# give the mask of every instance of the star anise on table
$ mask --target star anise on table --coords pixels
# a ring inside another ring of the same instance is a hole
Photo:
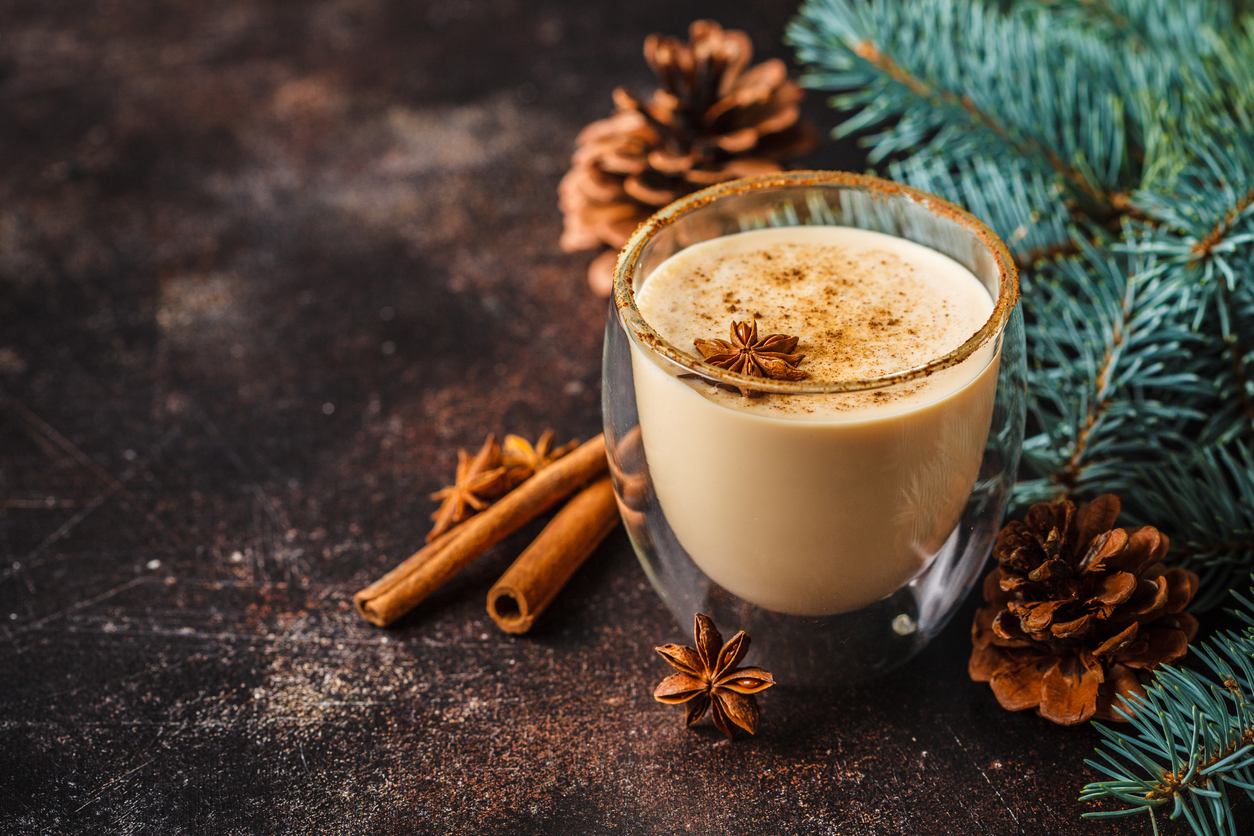
[[[578,446],[578,440],[573,440],[559,447],[552,448],[553,432],[550,428],[542,434],[534,446],[522,437],[512,434],[506,436],[502,446],[503,463],[507,470],[510,486],[516,486],[543,468],[570,452]]]
[[[508,472],[503,459],[501,446],[496,442],[494,435],[489,435],[480,450],[472,457],[463,449],[458,451],[458,462],[455,483],[431,494],[431,499],[441,501],[441,506],[430,516],[436,523],[425,538],[429,542],[476,513],[483,510],[510,488]]]
[[[671,705],[687,703],[686,725],[690,726],[701,719],[708,709],[717,728],[729,737],[733,737],[732,723],[752,734],[756,732],[759,716],[757,701],[752,695],[775,685],[772,674],[758,667],[736,668],[748,650],[750,639],[744,631],[740,631],[724,644],[721,635],[709,617],[699,613],[695,616],[694,630],[696,649],[671,643],[654,649],[678,672],[665,678],[654,690],[654,699]]]
[[[711,339],[695,339],[694,344],[706,362],[717,367],[751,376],[794,381],[804,379],[808,373],[795,367],[803,360],[805,355],[793,353],[800,338],[781,334],[770,334],[759,339],[757,321],[741,322],[733,320],[730,329],[731,340]],[[743,396],[753,396],[757,393],[742,387],[737,387]]]

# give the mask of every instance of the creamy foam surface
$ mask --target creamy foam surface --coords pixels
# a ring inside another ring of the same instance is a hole
[[[633,375],[642,442],[657,503],[683,549],[710,579],[734,595],[770,610],[801,615],[828,615],[856,610],[894,593],[928,566],[950,541],[975,483],[990,428],[999,366],[996,341],[989,342],[957,365],[912,382],[866,392],[819,395],[766,395],[754,399],[676,376],[678,370],[632,345]],[[878,233],[839,227],[792,227],[726,236],[685,249],[658,266],[636,293],[643,317],[670,343],[696,356],[694,337],[728,339],[729,321],[759,316],[759,337],[775,332],[797,335],[810,381],[859,378],[920,367],[964,343],[987,321],[994,304],[981,283],[966,268],[928,248]]]
[[[942,253],[904,239],[855,228],[818,226],[755,230],[707,241],[685,249],[659,266],[635,293],[640,314],[667,341],[697,358],[693,339],[729,339],[730,321],[757,319],[760,335],[783,333],[800,337],[796,352],[806,355],[799,368],[807,372],[807,382],[872,378],[919,367],[961,346],[990,318],[994,303],[983,285],[967,269]],[[702,385],[707,396],[730,407],[756,413],[812,420],[830,420],[916,406],[953,387],[952,373],[938,379],[835,399],[828,396],[768,396],[751,399]],[[961,376],[968,381],[979,369],[966,368]]]

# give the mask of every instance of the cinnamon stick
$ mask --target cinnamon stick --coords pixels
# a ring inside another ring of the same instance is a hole
[[[364,602],[378,597],[394,587],[446,546],[456,533],[460,525],[444,532],[372,584],[356,593],[354,597],[354,602],[360,612],[369,619],[362,607]]]
[[[353,600],[362,617],[378,626],[387,626],[415,607],[475,558],[556,504],[579,487],[607,469],[604,438],[599,435],[541,470],[491,506],[440,537],[412,556],[382,579],[357,593]]]
[[[501,629],[514,634],[525,633],[584,561],[619,522],[619,512],[610,478],[606,477],[586,488],[569,501],[488,592],[487,611]]]

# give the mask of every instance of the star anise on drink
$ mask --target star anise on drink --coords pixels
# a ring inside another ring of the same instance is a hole
[[[721,635],[709,617],[699,613],[695,615],[694,629],[696,649],[671,643],[654,649],[678,672],[665,678],[654,690],[654,699],[671,705],[687,703],[686,725],[690,726],[701,719],[708,709],[717,728],[729,737],[733,737],[732,723],[752,734],[756,732],[760,711],[753,695],[774,685],[773,675],[758,667],[736,668],[748,650],[750,639],[744,631],[740,631],[724,644]]]
[[[516,486],[578,446],[578,440],[573,440],[559,447],[552,448],[553,432],[550,428],[542,434],[534,446],[525,439],[517,435],[510,434],[505,437],[502,447],[503,463],[507,471],[510,486]]]
[[[741,322],[733,320],[730,329],[731,340],[711,339],[695,339],[694,344],[706,362],[717,367],[745,375],[793,381],[804,379],[808,373],[795,367],[803,360],[805,355],[793,353],[800,338],[781,334],[770,334],[759,339],[757,321]],[[756,393],[743,387],[737,387],[743,396],[751,396]]]
[[[501,447],[496,441],[494,435],[489,435],[480,450],[472,457],[463,449],[458,451],[458,462],[455,483],[431,494],[431,499],[441,501],[441,506],[430,516],[436,523],[426,537],[429,542],[459,523],[485,508],[510,488],[509,477],[503,460]]]

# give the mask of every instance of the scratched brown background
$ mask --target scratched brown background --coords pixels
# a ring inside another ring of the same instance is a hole
[[[706,724],[691,733],[649,691],[667,669],[650,647],[681,634],[649,589],[621,532],[608,540],[528,637],[499,634],[484,613],[485,591],[527,540],[527,531],[495,550],[392,631],[374,630],[353,614],[348,598],[420,543],[431,492],[451,473],[455,448],[501,430],[586,437],[597,431],[602,304],[583,289],[584,257],[560,254],[555,190],[580,125],[607,113],[614,84],[649,85],[639,48],[648,31],[682,32],[692,18],[714,15],[751,33],[761,54],[787,55],[779,40],[793,2],[589,2],[322,0],[318,2],[12,0],[0,6],[0,626],[0,832],[7,834],[673,833],[876,834],[1148,833],[1147,822],[1082,823],[1077,795],[1095,735],[999,711],[988,689],[965,678],[970,602],[930,654],[880,682],[848,692],[768,691],[760,735],[728,745]],[[809,164],[860,168],[856,153],[829,143]],[[835,121],[815,95],[809,111],[828,127]]]

